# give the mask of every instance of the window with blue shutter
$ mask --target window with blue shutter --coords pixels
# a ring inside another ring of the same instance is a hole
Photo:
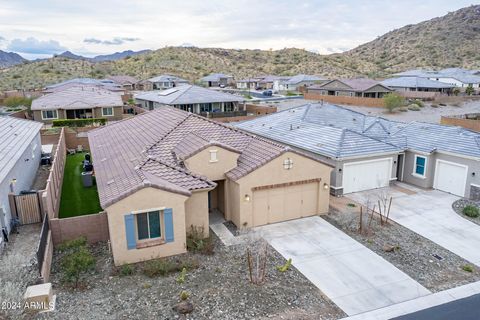
[[[165,240],[168,244],[168,242],[173,242],[174,240],[174,236],[173,217],[173,212],[172,208],[165,208],[164,210],[164,214],[165,234]]]
[[[129,214],[124,216],[125,222],[126,236],[127,244],[127,248],[128,250],[135,249],[136,247],[136,237],[135,233],[134,216],[133,214]]]
[[[426,164],[426,158],[421,156],[417,156],[416,154],[415,159],[415,174],[422,176],[425,176]]]

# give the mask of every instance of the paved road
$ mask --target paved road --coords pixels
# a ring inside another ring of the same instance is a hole
[[[292,258],[293,265],[346,313],[352,315],[369,311],[430,294],[430,292],[414,280],[378,255],[337,229],[320,217],[309,217],[256,228],[271,245],[287,259]]]
[[[452,203],[460,197],[436,190],[423,190],[402,184],[402,186],[408,187],[417,193],[408,195],[408,194],[400,192],[395,188],[390,188],[393,199],[390,216],[394,221],[427,238],[450,251],[467,260],[479,266],[480,266],[480,226],[465,219],[454,212],[452,208]],[[376,192],[372,190],[346,195],[350,198],[360,203],[364,203],[366,198],[370,196],[372,200]]]
[[[392,319],[393,320],[456,320],[454,319],[463,320],[476,320],[480,319],[480,293],[469,297],[458,300],[420,311]]]

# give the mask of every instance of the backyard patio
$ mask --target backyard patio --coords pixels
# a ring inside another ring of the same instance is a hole
[[[98,193],[94,176],[93,179],[93,186],[89,187],[84,187],[82,183],[82,170],[83,172],[82,162],[85,158],[86,153],[75,153],[66,157],[64,176],[61,197],[59,215],[60,218],[65,218],[78,216],[99,213],[102,209],[100,205]]]

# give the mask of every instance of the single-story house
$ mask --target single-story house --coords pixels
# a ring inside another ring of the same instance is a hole
[[[12,216],[8,197],[9,193],[19,194],[22,190],[30,190],[36,175],[37,170],[41,159],[41,145],[40,130],[42,127],[42,123],[6,116],[0,116],[0,219],[0,225],[9,235]],[[3,235],[0,238],[0,248],[2,247]]]
[[[141,107],[148,110],[152,110],[164,106],[171,106],[183,110],[199,114],[210,113],[217,113],[237,111],[244,111],[243,103],[245,99],[243,97],[231,94],[205,88],[193,85],[180,85],[180,86],[165,90],[159,91],[151,91],[138,94],[134,96],[136,103]]]
[[[274,79],[273,90],[276,91],[299,91],[301,87],[308,87],[312,85],[324,83],[328,80],[326,78],[314,75],[299,74],[292,77],[279,77],[278,79]]]
[[[100,80],[91,78],[76,78],[68,80],[62,82],[50,85],[44,88],[42,92],[46,94],[61,91],[72,87],[81,86],[93,86],[115,92],[124,92],[124,88],[120,85],[109,79],[104,79]]]
[[[117,85],[121,87],[125,90],[131,91],[133,90],[137,90],[136,85],[139,81],[137,78],[131,76],[125,75],[118,75],[114,76],[110,76],[106,78],[112,81]]]
[[[355,79],[335,79],[319,85],[313,85],[308,88],[308,92],[315,93],[321,95],[340,96],[355,97],[378,98],[382,98],[384,95],[393,91],[392,89],[375,80],[366,78],[357,78]]]
[[[381,84],[394,90],[400,92],[410,91],[431,92],[450,93],[455,87],[455,85],[444,83],[439,81],[431,80],[427,78],[409,76],[403,77],[396,77],[387,79],[382,81]]]
[[[291,146],[329,163],[335,167],[331,177],[331,194],[339,195],[387,186],[394,180],[402,181],[425,188],[434,188],[460,196],[480,199],[480,134],[463,128],[417,122],[405,123],[391,121],[383,118],[366,115],[326,103],[305,105],[237,124],[238,128]]]
[[[253,90],[260,87],[260,82],[261,82],[263,78],[261,77],[253,77],[251,78],[236,80],[236,87],[237,89],[248,90],[248,89]]]
[[[480,88],[480,70],[471,70],[459,68],[446,68],[438,71],[422,69],[409,70],[407,71],[394,74],[393,76],[400,77],[412,77],[410,76],[425,78],[453,85],[457,87],[464,88],[471,86],[476,89]]]
[[[234,78],[232,75],[228,75],[220,73],[213,73],[200,79],[200,83],[205,86],[208,87],[233,86],[234,84]]]
[[[194,228],[204,232],[204,237],[209,235],[209,212],[215,210],[240,228],[258,226],[328,212],[330,175],[331,167],[319,160],[280,144],[175,108],[163,107],[126,120],[92,130],[88,134],[92,155],[96,161],[95,172],[101,206],[107,213],[111,246],[115,264],[119,265],[178,254],[186,252],[186,234]]]
[[[66,88],[63,90],[50,93],[33,100],[31,107],[34,120],[46,123],[50,123],[56,119],[76,119],[99,118],[105,118],[109,120],[121,120],[123,116],[123,107],[122,94],[119,92],[115,92],[95,86],[85,85],[78,85]]]
[[[159,76],[151,78],[146,80],[146,83],[148,83],[148,85],[144,86],[143,90],[163,90],[168,89],[179,86],[180,85],[189,84],[189,81],[173,75],[164,74]]]

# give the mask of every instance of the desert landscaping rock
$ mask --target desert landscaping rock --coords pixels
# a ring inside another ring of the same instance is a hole
[[[78,319],[80,314],[85,319],[241,319],[338,319],[346,315],[293,267],[288,271],[283,273],[276,271],[276,266],[285,264],[285,259],[270,246],[266,283],[260,286],[251,284],[248,280],[248,271],[245,255],[245,247],[241,245],[225,247],[215,236],[215,255],[204,255],[187,253],[185,256],[199,261],[198,269],[188,271],[183,284],[176,283],[177,273],[163,277],[149,278],[142,274],[140,265],[135,265],[135,274],[121,277],[112,264],[112,260],[105,243],[95,245],[92,249],[97,259],[96,271],[91,274],[81,289],[73,289],[63,286],[61,282],[61,273],[58,267],[58,256],[56,253],[52,276],[52,280],[57,296],[57,311],[38,317],[48,319]],[[173,309],[181,302],[179,294],[186,290],[190,295],[187,301],[193,305],[193,312],[184,315]]]
[[[350,209],[345,206],[345,210],[341,210],[331,207],[330,213],[323,218],[385,259],[417,281],[426,288],[433,292],[437,292],[480,280],[480,270],[471,263],[429,240],[402,226],[389,219],[388,225],[381,226],[378,218],[372,220],[370,234],[358,233],[359,219],[359,206]],[[469,273],[461,269],[465,265],[473,265],[473,272]]]

